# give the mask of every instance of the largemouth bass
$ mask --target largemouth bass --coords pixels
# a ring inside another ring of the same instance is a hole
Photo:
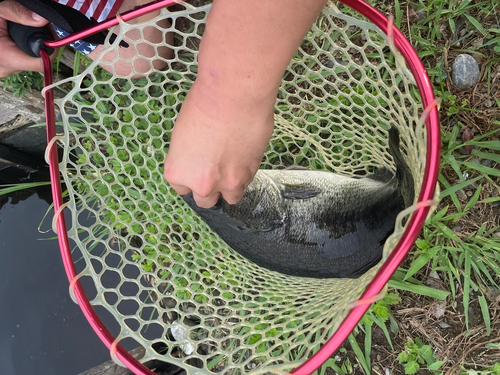
[[[399,146],[399,133],[394,127],[389,130],[389,150],[396,163],[396,175],[384,168],[374,175],[363,178],[352,178],[325,171],[295,170],[259,170],[252,183],[248,186],[240,203],[232,206],[222,199],[213,209],[202,209],[197,206],[191,194],[184,197],[189,206],[234,250],[255,263],[268,269],[289,275],[316,278],[357,278],[380,261],[385,241],[394,230],[396,218],[399,212],[413,202],[413,178],[401,154]]]

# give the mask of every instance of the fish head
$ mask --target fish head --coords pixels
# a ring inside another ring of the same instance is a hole
[[[244,223],[247,228],[264,231],[271,230],[277,226],[282,225],[284,214],[283,197],[278,187],[272,179],[268,178],[266,174],[259,171],[252,182],[245,191],[242,199],[239,203],[232,205],[221,199],[220,206],[221,211],[230,217]]]

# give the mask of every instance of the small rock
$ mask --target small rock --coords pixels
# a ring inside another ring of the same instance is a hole
[[[175,340],[178,341],[183,341],[187,339],[188,337],[188,333],[187,329],[182,326],[176,321],[172,323],[171,329],[171,333]],[[186,355],[189,355],[193,353],[195,349],[193,344],[189,343],[184,343],[186,344],[180,344],[181,349],[183,350]]]
[[[439,325],[442,329],[450,328],[452,327],[448,324],[444,322],[441,321],[438,323]]]
[[[492,167],[493,161],[489,159],[482,159],[481,162],[481,164],[487,167]]]
[[[466,54],[462,54],[457,57],[452,68],[452,79],[454,84],[459,88],[464,90],[470,88],[474,86],[478,83],[480,76],[480,70],[479,65],[475,59],[471,56]]]
[[[496,232],[491,235],[495,238],[499,238],[500,240],[500,232]]]
[[[442,317],[445,314],[446,310],[446,304],[442,301],[432,305],[430,308],[430,312],[434,317],[438,319]]]
[[[348,62],[343,60],[340,58],[335,58],[335,61],[331,60],[327,60],[323,61],[323,65],[327,67],[328,68],[334,68],[335,65],[338,64],[342,66],[345,66],[349,64]]]
[[[456,194],[459,199],[459,200],[463,201],[467,200],[467,194],[462,190],[460,190],[456,192]]]
[[[456,233],[460,233],[462,230],[463,229],[462,226],[456,226],[451,230]]]

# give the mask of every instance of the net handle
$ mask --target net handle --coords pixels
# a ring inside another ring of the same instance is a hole
[[[110,19],[97,24],[88,29],[68,36],[57,41],[49,41],[44,44],[48,47],[56,49],[86,38],[93,35],[107,30],[115,26],[119,25],[120,22],[126,22],[131,20],[148,14],[155,11],[177,4],[181,3],[185,0],[163,0],[148,4],[136,9],[125,12]]]
[[[439,174],[440,160],[440,128],[438,111],[431,82],[425,69],[416,52],[398,28],[392,25],[392,32],[394,43],[405,59],[416,81],[424,106],[429,113],[426,120],[427,128],[427,147],[426,166],[420,195],[418,201],[419,207],[412,216],[407,228],[398,244],[361,297],[361,301],[375,301],[376,297],[383,289],[404,259],[417,239],[425,223],[434,199]],[[360,321],[371,305],[371,303],[363,303],[352,310],[329,341],[311,358],[291,373],[295,375],[308,375],[314,372],[334,354],[340,347]],[[371,6],[360,0],[339,0],[344,4],[353,9],[368,19],[387,34],[390,23],[387,18]]]

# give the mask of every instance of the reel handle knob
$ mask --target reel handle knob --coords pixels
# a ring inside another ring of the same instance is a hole
[[[49,29],[45,27],[34,27],[23,25],[8,21],[8,31],[10,36],[21,50],[28,55],[32,57],[40,57],[40,50],[45,49],[50,56],[55,50],[54,49],[45,47],[45,42],[54,40],[53,36]]]

